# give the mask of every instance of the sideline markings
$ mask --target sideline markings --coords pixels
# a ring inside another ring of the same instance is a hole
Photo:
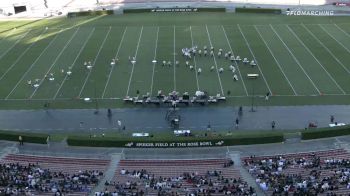
[[[199,84],[198,77],[196,71],[194,72],[195,74],[197,86],[197,90],[199,91]],[[190,30],[191,38],[192,48],[194,45],[193,40],[192,29],[190,25]],[[196,56],[194,54],[193,58],[194,56],[194,62],[195,70],[197,70]]]
[[[67,42],[60,52],[58,56],[55,58],[54,62],[53,62],[48,70],[42,78],[39,83],[39,86],[36,88],[35,89],[31,95],[30,95],[29,99],[33,99],[32,98],[35,94],[37,91],[41,86],[45,79],[45,78],[49,73],[54,66],[65,50],[72,40],[76,35],[80,27],[74,32],[74,33],[71,37]]]
[[[322,68],[330,78],[343,94],[347,94],[346,93],[335,80],[325,68],[321,63],[314,55],[311,51],[299,37],[289,26],[290,25],[286,25],[289,30],[294,36],[303,46],[311,55]]]
[[[104,98],[106,90],[108,86],[111,76],[112,72],[113,72],[114,68],[118,62],[116,62],[116,63],[111,69],[109,73],[108,78],[106,83],[102,94],[102,98]],[[120,42],[115,56],[114,59],[117,59],[118,57],[119,52],[125,36],[125,34],[127,30],[127,25],[125,28]]]
[[[21,59],[26,53],[28,51],[29,51],[32,46],[36,43],[37,43],[37,42],[43,34],[44,32],[45,34],[46,30],[43,30],[40,35],[36,38],[36,40],[29,45],[20,55],[11,65],[2,75],[0,78],[1,81],[7,74]]]
[[[289,52],[295,61],[302,70],[307,77],[310,81],[319,94],[321,94],[321,93],[313,81],[310,77],[306,72],[303,67],[299,61],[295,56],[287,45],[280,36],[271,24],[270,25],[270,26],[273,31],[277,36],[281,42],[282,42],[285,47]]]
[[[280,70],[284,76],[288,83],[292,89],[295,95],[298,95],[295,90],[293,86],[290,81],[286,75],[279,62],[274,55],[272,51],[268,45],[265,40],[256,26],[254,26],[254,27],[258,33],[258,34],[263,42],[264,42],[265,45],[268,49],[273,58],[277,64]]]
[[[74,67],[76,62],[80,56],[88,41],[88,39],[89,41],[91,37],[95,30],[95,26],[90,33],[88,37],[85,41],[79,52],[76,56],[76,57],[70,67],[71,67],[72,70],[73,68]],[[68,77],[67,73],[66,75],[62,81],[60,85],[53,98],[53,100],[55,100],[57,96],[61,89]]]
[[[127,96],[129,95],[129,91],[131,82],[133,76],[134,68],[136,63],[132,63],[132,68],[128,84],[126,95]],[[143,26],[142,26],[139,37],[137,47],[136,46],[136,51],[134,56],[137,61],[137,56],[140,42],[142,35],[143,30]]]
[[[61,29],[55,36],[44,49],[36,59],[30,66],[22,76],[18,82],[17,82],[15,86],[11,91],[6,97],[5,99],[8,99],[12,94],[18,86],[26,76],[32,69],[35,65],[36,63],[46,51],[52,44],[56,39],[61,32]]]
[[[237,62],[235,60],[234,62],[237,68],[237,70],[242,81],[243,86],[246,94],[246,96],[248,96],[248,92],[243,78],[241,74],[239,66]],[[232,52],[232,55],[234,55],[234,53],[232,49],[231,45],[229,41],[225,30],[222,24],[221,26],[223,31],[227,42],[231,52]]]
[[[0,55],[0,59],[1,59],[11,50],[26,36],[32,29],[29,29],[25,34],[24,32],[24,36],[23,34],[20,39],[19,39],[10,47],[3,53]]]
[[[264,80],[271,95],[273,95],[273,94],[269,85],[262,71],[256,58],[254,53],[251,48],[250,45],[247,40],[239,24],[237,24],[237,26],[241,34],[244,39],[247,46],[254,59],[254,61],[255,61],[260,72]]]
[[[101,45],[100,46],[100,47],[95,57],[94,61],[92,65],[93,65],[93,69],[95,67],[96,63],[97,60],[104,45],[106,41],[108,36],[109,36],[111,29],[111,27],[110,27]],[[90,76],[92,71],[92,69],[90,69],[87,76],[86,77],[84,81],[83,86],[82,86],[80,91],[78,95],[78,97],[80,97],[83,91]]]
[[[317,38],[317,36],[308,29],[308,32],[319,42],[336,61],[341,65],[344,70],[350,74],[350,70],[347,68],[345,66],[334,54],[331,50],[327,49],[329,48],[327,47],[323,44],[319,38]],[[319,25],[323,31],[324,31],[331,37],[339,44],[350,54],[350,53],[349,49],[348,49],[332,35],[323,27],[320,25]]]
[[[151,84],[150,95],[152,96],[153,89],[154,79],[155,69],[155,65],[158,63],[153,63],[152,76]],[[159,27],[157,29],[156,40],[154,53],[154,57],[153,60],[156,60],[157,52],[158,43]]]
[[[218,69],[217,63],[216,61],[215,54],[213,57],[216,68],[217,75],[218,77],[221,90],[222,96],[225,96],[221,80],[220,75]],[[207,25],[206,24],[206,29],[209,40],[210,46],[213,47],[210,36]]]

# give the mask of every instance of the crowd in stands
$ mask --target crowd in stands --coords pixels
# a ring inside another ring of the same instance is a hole
[[[255,195],[255,190],[251,187],[239,177],[238,178],[225,176],[223,171],[219,169],[233,169],[233,161],[227,161],[218,168],[208,167],[215,170],[208,170],[204,173],[200,173],[195,171],[191,172],[186,171],[179,175],[175,176],[170,176],[164,173],[164,177],[157,175],[151,173],[145,169],[135,170],[130,171],[124,168],[119,169],[118,178],[113,182],[105,182],[111,188],[107,188],[105,192],[95,194],[98,195],[111,195],[111,196],[128,194],[126,195],[184,195],[188,196],[207,195]],[[174,165],[172,166],[175,168],[178,166]],[[174,173],[169,171],[169,173],[175,174]]]
[[[44,169],[39,166],[41,165],[30,163],[25,165],[20,163],[0,163],[0,195],[39,195],[46,194],[58,196],[65,195],[68,193],[86,193],[90,192],[92,187],[98,183],[99,179],[103,176],[103,172],[98,171],[94,170],[88,171],[80,171],[76,173],[68,173],[52,171],[49,169]]]
[[[253,156],[243,159],[245,165],[249,171],[256,179],[256,181],[261,189],[272,195],[331,195],[344,195],[348,196],[350,192],[350,154],[343,149],[326,152],[306,153],[277,156],[265,157],[257,157]]]

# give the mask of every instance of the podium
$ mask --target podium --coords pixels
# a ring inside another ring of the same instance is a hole
[[[259,74],[247,74],[247,77],[250,79],[254,79],[258,78]]]

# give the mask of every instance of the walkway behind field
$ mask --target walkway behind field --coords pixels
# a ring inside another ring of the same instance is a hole
[[[88,110],[84,109],[78,110],[50,110],[46,111],[40,110],[4,110],[0,111],[0,130],[6,130],[35,132],[39,132],[52,134],[63,133],[70,133],[74,132],[79,133],[89,133],[91,132],[99,134],[107,130],[113,130],[118,131],[117,126],[117,120],[121,120],[123,127],[125,124],[126,130],[131,130],[137,132],[147,132],[172,131],[169,122],[165,119],[168,108],[156,108],[152,109],[140,108],[138,109],[112,109],[113,114],[111,118],[107,118],[107,109],[100,109],[99,115],[94,114],[94,110]],[[251,107],[244,107],[242,116],[238,116],[238,107],[200,107],[180,108],[177,113],[181,116],[180,125],[180,129],[195,130],[206,130],[209,122],[213,131],[230,131],[235,132],[235,119],[239,119],[239,130],[251,131],[252,130],[272,130],[271,125],[272,120],[276,122],[276,130],[293,130],[297,129],[302,130],[308,126],[309,122],[314,122],[320,127],[328,127],[330,122],[330,115],[334,115],[336,122],[350,124],[350,106],[341,105],[339,106],[285,106],[263,107],[254,107],[255,112],[250,112]]]

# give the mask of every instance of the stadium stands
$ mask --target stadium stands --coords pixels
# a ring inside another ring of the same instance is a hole
[[[13,154],[9,154],[2,160],[0,160],[0,195],[22,195],[26,194],[43,195],[52,195],[54,192],[57,195],[67,194],[72,195],[85,195],[92,190],[92,189],[103,176],[103,174],[109,164],[109,160],[88,159],[72,158],[48,157]]]
[[[228,159],[207,159],[205,160],[121,160],[113,180],[110,182],[107,190],[110,192],[129,193],[144,193],[147,195],[188,195],[192,194],[197,195],[221,195],[225,194],[242,195],[252,195],[255,191],[246,184],[240,177],[239,171],[232,166],[233,162]]]
[[[350,153],[343,149],[291,154],[271,156],[264,156],[256,157],[254,156],[242,158],[243,163],[249,171],[255,178],[260,187],[268,193],[268,195],[284,195],[284,193],[303,195],[349,195],[350,191]]]
[[[88,159],[84,158],[51,157],[17,154],[8,154],[0,162],[0,195],[6,195],[3,193],[49,195],[54,192],[67,195],[88,195],[98,183],[105,183],[104,195],[130,195],[134,194],[149,195],[256,195],[255,190],[244,181],[239,170],[239,165],[235,166],[232,160],[224,158],[210,159],[158,160],[136,159],[121,159],[111,181],[101,181],[111,160]],[[350,153],[343,149],[335,149],[323,151],[267,156],[253,156],[241,158],[243,165],[256,180],[257,184],[269,195],[283,195],[287,192],[294,195],[348,195],[350,191]]]
[[[259,0],[202,0],[198,1],[188,0],[179,0],[175,1],[171,0],[59,0],[61,1],[53,0],[47,0],[43,1],[31,0],[24,1],[18,0],[5,0],[0,2],[0,16],[2,15],[7,16],[16,15],[15,7],[21,6],[26,8],[26,11],[18,15],[24,17],[45,17],[64,14],[68,12],[86,11],[91,10],[113,9],[117,8],[121,5],[137,3],[164,3],[171,2],[180,3],[178,2],[186,3],[211,3],[209,2],[218,3],[228,3],[250,5],[309,5],[329,5],[335,3],[343,2],[348,3],[348,1],[340,0],[272,0],[267,0],[263,1]]]

